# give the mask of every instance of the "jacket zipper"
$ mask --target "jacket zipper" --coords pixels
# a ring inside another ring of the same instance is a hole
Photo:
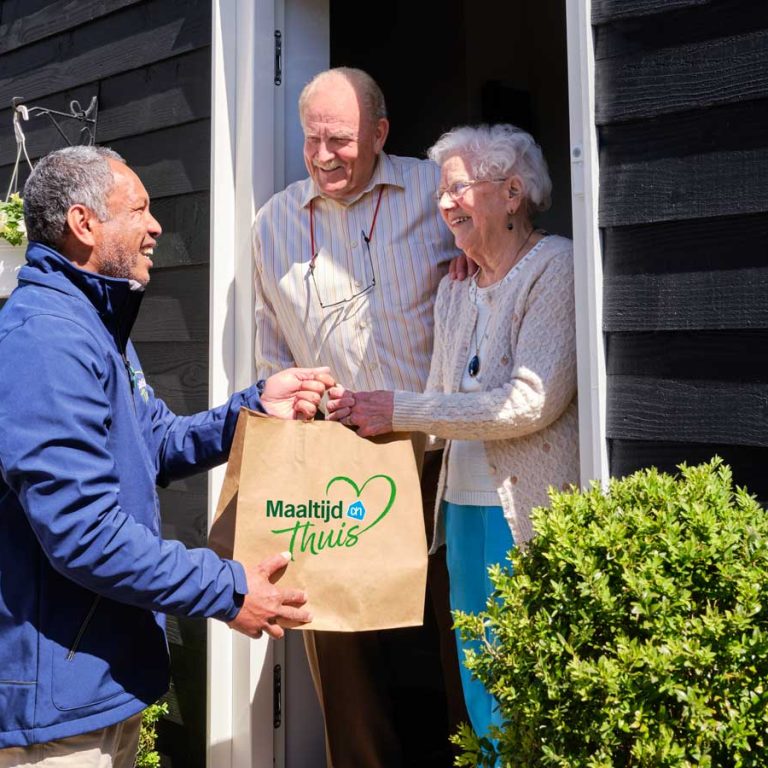
[[[128,376],[131,395],[131,402],[135,415],[137,411],[135,399],[135,390],[136,386],[135,381],[135,374],[131,364],[125,352],[121,352],[121,356]]]
[[[75,655],[84,634],[93,617],[93,616],[100,601],[101,597],[97,595],[94,600],[80,628],[68,653],[66,659],[68,661],[72,661]]]

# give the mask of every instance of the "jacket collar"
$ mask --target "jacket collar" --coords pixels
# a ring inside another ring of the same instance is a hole
[[[134,281],[126,279],[109,277],[80,269],[58,252],[46,245],[34,241],[29,243],[26,253],[27,264],[18,272],[18,285],[35,284],[70,295],[85,301],[93,306],[110,332],[119,334],[117,340],[121,347],[125,345],[136,318],[144,293],[143,287]]]
[[[381,152],[379,156],[371,178],[359,195],[352,199],[339,204],[346,206],[350,206],[374,189],[380,185],[388,185],[404,188],[405,184],[401,168],[395,165],[386,153]],[[303,181],[304,187],[301,194],[300,201],[301,207],[306,208],[312,200],[319,197],[328,200],[332,200],[322,193],[310,176]]]

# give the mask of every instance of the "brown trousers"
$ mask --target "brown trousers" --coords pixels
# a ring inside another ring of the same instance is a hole
[[[324,717],[328,768],[449,768],[452,764],[452,750],[447,738],[461,721],[467,721],[449,605],[448,578],[444,549],[430,557],[425,605],[425,621],[422,627],[357,633],[303,632],[308,660]],[[426,453],[422,475],[422,494],[427,532],[431,537],[437,481],[442,457],[441,450]]]

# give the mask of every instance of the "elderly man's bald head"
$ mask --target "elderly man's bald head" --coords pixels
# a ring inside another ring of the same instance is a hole
[[[305,164],[320,193],[329,198],[344,202],[348,202],[358,197],[365,189],[372,177],[389,131],[383,95],[377,84],[362,70],[339,68],[320,73],[303,89],[299,102],[300,114],[305,137],[304,148]]]

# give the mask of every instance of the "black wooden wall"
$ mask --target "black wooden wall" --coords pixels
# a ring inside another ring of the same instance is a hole
[[[596,66],[596,105],[600,152],[600,219],[604,251],[604,299],[608,376],[608,431],[611,473],[618,476],[649,464],[670,470],[680,461],[697,462],[717,453],[732,465],[736,481],[768,501],[768,208],[768,3],[751,0],[593,0]]]
[[[4,194],[15,154],[10,105],[13,96],[23,97],[26,103],[67,111],[73,98],[85,106],[95,94],[99,101],[97,141],[121,153],[142,178],[152,199],[152,210],[165,229],[155,254],[152,278],[133,336],[149,381],[176,412],[187,413],[207,408],[210,116],[211,0],[1,0],[0,5],[0,187]],[[169,699],[171,714],[160,727],[164,764],[192,768],[205,765],[205,623],[171,620],[169,636],[173,661],[173,687]],[[198,547],[205,541],[207,490],[204,476],[160,492],[166,535]],[[24,124],[33,158],[65,144],[43,117]]]

